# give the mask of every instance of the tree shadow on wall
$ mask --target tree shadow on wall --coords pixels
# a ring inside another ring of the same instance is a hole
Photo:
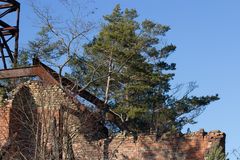
[[[198,159],[202,157],[199,157],[199,153],[201,148],[201,142],[200,142],[197,140],[193,142],[192,143],[192,139],[188,139],[183,136],[178,137],[177,135],[177,137],[173,137],[168,139],[161,142],[162,143],[166,146],[163,150],[162,148],[162,156],[167,159],[177,160],[190,159]]]
[[[40,137],[40,135],[37,136],[38,132],[37,131],[41,130],[38,118],[37,109],[37,105],[36,107],[35,101],[28,87],[24,86],[22,86],[14,96],[12,103],[12,108],[10,109],[9,130],[9,137],[7,142],[3,148],[5,154],[4,154],[2,159],[25,159],[23,160],[33,159],[35,154],[36,148],[37,147],[36,140],[37,137]]]
[[[167,139],[155,141],[152,138],[152,143],[148,143],[147,141],[142,141],[138,143],[141,143],[141,155],[142,159],[147,160],[152,159],[150,160],[164,159],[174,160],[193,159],[200,159],[204,157],[199,157],[199,152],[201,152],[201,143],[198,139],[194,140],[186,138],[183,136],[171,136],[167,138]],[[125,155],[124,159],[128,159],[129,158]],[[153,144],[155,143],[160,143],[159,145]],[[203,135],[201,136],[204,136],[204,132]]]
[[[136,143],[141,143],[140,151],[137,152],[140,152],[141,155],[138,155],[141,157],[134,157],[127,155],[130,153],[120,153],[120,155],[121,159],[128,160],[136,160],[140,159],[145,160],[157,160],[158,158],[157,159],[158,155],[155,153],[157,152],[152,149],[152,144],[150,143],[148,144],[143,141],[139,142]],[[133,142],[131,143],[135,143],[137,142]],[[117,158],[116,156],[115,158]]]
[[[142,146],[144,149],[144,153],[143,151],[142,156],[144,159],[145,160],[151,159],[152,160],[156,160],[157,158],[156,152],[152,149],[152,145],[150,144],[144,143],[144,141],[142,141]]]

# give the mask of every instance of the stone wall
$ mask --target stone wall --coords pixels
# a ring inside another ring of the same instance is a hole
[[[110,159],[131,160],[137,159],[138,160],[203,160],[205,155],[214,144],[218,144],[224,148],[225,144],[225,134],[219,131],[215,131],[207,133],[202,130],[189,134],[163,138],[157,141],[154,135],[140,135],[137,139],[132,137],[117,136],[112,139],[100,139],[106,132],[97,115],[88,111],[84,106],[77,102],[70,96],[57,86],[47,85],[35,81],[33,82],[28,82],[18,86],[12,93],[12,98],[5,102],[5,105],[0,108],[0,143],[1,151],[6,150],[8,154],[5,156],[7,160],[14,159],[20,155],[13,155],[20,151],[28,159],[32,159],[37,146],[40,142],[36,141],[36,138],[46,141],[46,145],[48,153],[44,156],[52,156],[53,159],[57,159],[53,149],[57,147],[53,145],[57,140],[57,145],[62,144],[62,151],[59,150],[56,152],[63,152],[62,158],[66,159],[71,151],[65,144],[71,144],[72,150],[76,159],[87,160]],[[45,124],[46,131],[38,131],[43,129],[43,124]],[[67,137],[73,135],[70,142]],[[33,131],[36,136],[31,136]],[[41,158],[46,160],[46,157]]]
[[[9,121],[10,111],[11,105],[10,107],[11,101],[10,101],[6,104],[5,105],[5,106],[0,108],[0,147],[2,148],[4,145],[5,144],[7,143],[7,140],[9,136]]]

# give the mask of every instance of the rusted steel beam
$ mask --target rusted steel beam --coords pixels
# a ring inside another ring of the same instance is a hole
[[[57,77],[58,77],[56,72],[50,68],[39,61],[35,66],[20,68],[19,68],[0,70],[0,79],[7,79],[23,77],[32,77],[37,76],[41,78],[43,82],[50,84],[55,84],[59,85],[59,81]],[[72,90],[71,89],[69,93],[67,92],[66,92],[70,97],[71,95],[75,103],[79,104],[80,110],[82,111],[86,110],[86,106],[85,108],[70,92],[72,92],[79,95],[81,97],[96,105],[100,110],[103,110],[105,106],[106,107],[111,107],[108,105],[104,105],[104,102],[86,90],[82,90],[81,92],[78,92],[78,90]],[[123,123],[119,117],[115,115],[112,111],[106,111],[107,113],[106,120],[113,122],[121,129],[124,130],[128,130],[128,128],[125,123]],[[76,85],[65,77],[65,80],[69,86],[71,86]],[[77,89],[80,89],[79,85]]]
[[[2,32],[0,32],[0,37],[1,37],[4,48],[6,48],[8,55],[10,58],[12,62],[14,62],[13,55],[12,56],[12,51],[11,51],[9,46],[8,45],[7,41],[5,39],[4,34],[3,36]]]
[[[53,77],[52,76],[50,73],[45,70],[46,69],[41,66],[38,66],[38,69],[36,71],[36,75],[40,77],[44,82],[52,84],[59,84],[57,80]]]
[[[0,31],[12,31],[10,30],[16,31],[17,29],[17,27],[15,26],[7,26],[9,27],[0,28]]]
[[[11,7],[15,5],[11,4],[2,4],[1,6],[0,4],[0,9],[6,9]]]
[[[36,76],[36,73],[39,67],[38,66],[34,66],[32,67],[18,68],[12,69],[8,69],[0,70],[0,79],[9,79],[14,78],[25,77],[29,77]]]
[[[0,18],[1,18],[8,14],[17,10],[17,8],[16,7],[12,7],[8,9],[7,10],[0,14]]]
[[[8,42],[13,38],[15,37],[11,35],[11,37],[9,37],[6,41]]]
[[[5,36],[9,36],[12,35],[10,36],[14,35],[8,31],[4,31],[1,33]]]
[[[9,79],[25,77],[32,77],[37,76],[45,82],[51,84],[58,84],[58,83],[43,67],[39,66],[33,66],[31,67],[18,68],[8,69],[0,70],[0,79]]]
[[[15,5],[19,7],[20,5],[20,3],[15,0],[0,0],[0,2],[10,3],[11,4]]]
[[[5,28],[10,27],[12,27],[10,25],[5,22],[1,20],[0,21],[0,25]]]
[[[14,56],[13,54],[14,58],[14,62],[13,63],[14,67],[17,67],[18,61],[18,54],[19,40],[19,25],[20,21],[19,23],[20,17],[20,7],[19,7],[16,9],[17,15],[16,23],[18,31],[14,33],[16,34],[14,35],[15,37],[15,41],[14,52]]]
[[[60,77],[62,78],[62,85],[73,92],[77,94],[81,97],[92,103],[98,107],[102,109],[105,108],[110,107],[108,104],[104,105],[104,102],[86,90],[81,87],[70,80],[64,77]],[[39,65],[43,67],[46,71],[52,75],[52,77],[57,81],[58,85],[60,82],[59,78],[58,73],[49,67],[39,61],[37,63],[36,61],[34,65]]]
[[[16,27],[9,27],[5,28],[0,28],[0,33],[1,31],[4,36],[9,36],[10,35],[14,36],[16,32],[17,34],[18,30]]]
[[[0,52],[1,52],[1,58],[2,58],[3,64],[4,65],[4,69],[7,69],[7,64],[6,64],[5,56],[3,51],[3,45],[0,43]],[[1,42],[1,41],[0,41]]]
[[[0,79],[7,79],[25,77],[37,76],[39,77],[44,81],[48,83],[55,84],[59,84],[59,82],[56,78],[51,75],[56,72],[52,70],[52,72],[54,73],[49,73],[49,69],[51,68],[46,68],[46,66],[38,65],[36,65],[36,66],[20,68],[8,69],[0,70]],[[102,101],[92,94],[85,90],[80,91],[82,92],[75,92],[80,96],[85,99],[94,104],[98,107],[102,108],[104,103],[103,101]],[[68,81],[69,85],[75,85],[74,83],[69,80]]]
[[[105,110],[106,114],[106,120],[113,122],[122,130],[129,130],[125,123],[124,124],[120,118],[121,117],[116,116],[113,111],[107,109],[111,108],[111,106],[107,104],[104,104],[104,101],[101,100],[97,97],[89,92],[85,89],[82,89],[81,87],[70,80],[64,77],[62,77],[63,86],[71,92],[72,92],[76,95],[78,95],[83,98],[95,105],[96,105],[97,108],[102,111]],[[51,77],[55,79],[57,83],[55,84],[60,84],[58,73],[46,65],[41,62],[37,59],[34,59],[34,65],[38,65],[45,69],[45,71],[52,75]],[[71,94],[69,93],[68,93],[69,95]]]

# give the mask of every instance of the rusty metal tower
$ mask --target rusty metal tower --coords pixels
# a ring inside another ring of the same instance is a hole
[[[9,68],[12,63],[12,67],[16,67],[17,65],[18,51],[19,28],[19,24],[20,8],[20,3],[15,0],[0,0],[0,53],[2,61],[3,68],[5,69]],[[9,65],[8,61],[9,62],[11,63]]]

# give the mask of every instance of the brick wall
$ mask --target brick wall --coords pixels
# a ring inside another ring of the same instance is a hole
[[[37,146],[40,142],[36,141],[36,137],[42,141],[46,141],[46,145],[48,153],[44,156],[52,156],[53,159],[57,159],[54,151],[54,147],[55,140],[64,145],[61,152],[63,152],[62,157],[66,159],[71,151],[65,144],[71,144],[75,159],[87,160],[108,159],[121,159],[125,160],[129,159],[146,160],[203,160],[205,155],[214,144],[220,144],[224,149],[225,143],[225,134],[219,131],[215,131],[207,133],[202,130],[189,134],[163,138],[157,141],[154,135],[141,135],[136,139],[130,136],[126,137],[119,135],[110,140],[106,139],[96,140],[99,138],[104,137],[105,129],[100,123],[100,120],[96,114],[90,112],[65,93],[58,86],[48,85],[33,81],[34,82],[28,82],[18,86],[12,93],[12,98],[5,103],[0,109],[0,146],[2,151],[7,149],[6,160],[15,159],[20,155],[13,155],[20,152],[28,159],[32,159]],[[72,136],[71,142],[67,141],[69,136]],[[40,133],[39,130],[43,130],[43,123],[46,129]],[[64,120],[60,120],[63,115]],[[43,160],[47,157],[41,157]],[[31,135],[35,132],[35,136]],[[9,145],[13,140],[14,142]]]
[[[169,137],[161,140],[157,141],[154,135],[147,135],[139,136],[137,140],[132,137],[125,138],[120,136],[115,138],[110,142],[109,147],[109,157],[116,159],[129,159],[134,160],[132,159],[145,160],[203,160],[205,155],[214,144],[218,144],[224,147],[225,143],[225,134],[219,131],[215,131],[207,133],[202,130],[200,131],[180,136]]]

